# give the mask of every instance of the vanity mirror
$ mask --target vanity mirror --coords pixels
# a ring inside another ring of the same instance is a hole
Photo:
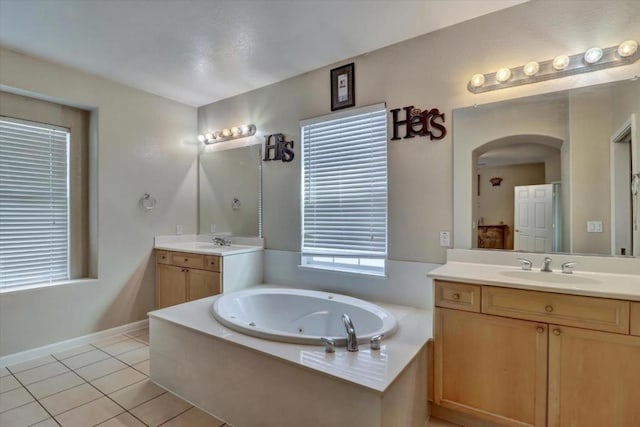
[[[237,148],[221,150],[214,146],[205,146],[199,157],[199,234],[208,234],[214,232],[242,236],[262,237],[261,222],[261,145],[251,145]]]
[[[453,110],[454,194],[454,247],[508,249],[530,252],[557,252],[586,254],[640,256],[640,245],[638,227],[638,198],[640,163],[637,123],[640,112],[640,83],[637,79]]]

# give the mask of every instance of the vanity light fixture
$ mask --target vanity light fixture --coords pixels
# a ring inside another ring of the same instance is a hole
[[[552,59],[544,61],[531,61],[522,66],[507,68],[501,68],[494,73],[474,74],[466,86],[471,93],[479,93],[553,79],[625,65],[632,64],[640,58],[637,40],[626,40],[616,46],[612,46],[607,48],[593,47],[584,52],[572,55],[559,55]]]
[[[248,125],[235,126],[230,128],[221,129],[221,131],[211,132],[198,136],[198,140],[206,144],[210,144],[229,140],[251,136],[255,134],[256,130],[256,126],[252,124]]]

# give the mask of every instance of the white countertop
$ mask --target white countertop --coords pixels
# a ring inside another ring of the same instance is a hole
[[[619,299],[640,301],[640,274],[620,274],[588,272],[575,272],[571,274],[564,274],[557,270],[550,273],[543,273],[535,268],[531,271],[523,271],[520,267],[464,262],[448,262],[448,263],[429,272],[428,276],[435,279],[458,281],[477,284],[570,294]]]
[[[251,252],[263,251],[263,248],[259,246],[243,245],[233,244],[230,246],[219,246],[209,242],[192,241],[190,242],[176,242],[156,243],[154,247],[155,249],[172,251],[193,253],[211,255],[228,256]]]
[[[321,345],[315,346],[309,345],[289,344],[257,338],[239,333],[223,326],[214,319],[212,312],[212,304],[220,296],[214,296],[167,308],[150,312],[149,316],[161,319],[235,343],[248,347],[254,350],[324,374],[339,378],[382,393],[388,387],[432,336],[433,314],[431,310],[423,310],[404,306],[376,303],[391,312],[399,322],[398,330],[390,338],[383,340],[380,351],[371,351],[368,345],[361,345],[359,352],[348,352],[342,347],[337,347],[335,353],[326,353]]]

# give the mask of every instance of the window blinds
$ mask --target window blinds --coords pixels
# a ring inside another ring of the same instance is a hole
[[[69,216],[68,205],[68,154],[69,134],[66,130],[46,125],[4,118],[0,118],[0,287],[6,287],[53,282],[68,279]]]
[[[376,106],[360,109],[349,116],[323,121],[316,120],[301,123],[303,144],[303,211],[302,256],[350,257],[374,259],[385,259],[387,250],[387,142],[386,111],[384,103]]]

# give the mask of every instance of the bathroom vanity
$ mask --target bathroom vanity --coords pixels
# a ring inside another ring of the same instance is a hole
[[[195,236],[190,240],[158,236],[155,243],[156,263],[156,308],[163,308],[190,301],[252,286],[262,282],[262,262],[263,247],[258,245],[243,245],[217,246],[211,242],[209,236]]]
[[[554,272],[525,271],[509,266],[451,262],[429,274],[434,278],[435,306],[435,345],[434,350],[435,404],[443,408],[501,425],[514,426],[631,426],[640,423],[640,407],[636,404],[640,391],[640,278],[636,275],[593,273],[565,274]],[[485,425],[471,422],[463,425]]]

